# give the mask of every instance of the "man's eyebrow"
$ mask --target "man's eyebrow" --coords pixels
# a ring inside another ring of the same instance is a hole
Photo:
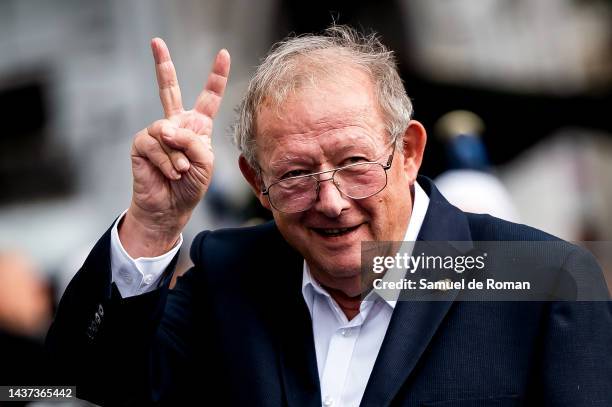
[[[284,166],[288,164],[301,164],[310,163],[313,161],[301,155],[286,155],[271,162],[269,165],[271,170],[279,169]]]
[[[344,144],[337,150],[336,154],[341,154],[352,151],[366,153],[376,153],[376,147],[373,143],[365,142],[358,142],[355,140],[353,140],[349,143]]]
[[[349,137],[346,141],[339,146],[333,153],[332,156],[338,156],[352,152],[366,154],[376,154],[378,146],[372,140],[360,137]],[[287,153],[281,157],[275,159],[268,164],[271,171],[277,171],[288,165],[310,165],[316,163],[314,159],[306,154]]]

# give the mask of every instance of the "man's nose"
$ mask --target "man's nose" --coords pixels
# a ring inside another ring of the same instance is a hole
[[[320,180],[318,198],[313,207],[316,210],[331,218],[339,216],[344,209],[348,209],[350,206],[350,198],[343,196],[331,179]]]

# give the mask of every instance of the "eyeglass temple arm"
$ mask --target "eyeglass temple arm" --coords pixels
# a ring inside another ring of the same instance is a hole
[[[388,158],[386,165],[384,167],[385,170],[389,169],[391,166],[393,159],[394,153],[392,153]]]

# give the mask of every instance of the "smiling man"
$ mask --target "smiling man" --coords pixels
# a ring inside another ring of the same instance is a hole
[[[240,109],[234,137],[241,152],[239,167],[263,206],[271,210],[275,221],[257,227],[200,232],[190,248],[194,266],[169,290],[183,228],[211,182],[214,157],[211,142],[212,121],[219,108],[229,71],[229,54],[223,50],[217,56],[204,90],[192,110],[184,110],[173,65],[166,45],[157,38],[152,43],[164,117],[136,134],[132,147],[133,191],[131,206],[102,237],[65,293],[46,342],[64,383],[77,386],[77,395],[101,403],[135,404],[200,399],[215,405],[316,406],[363,406],[586,405],[611,405],[612,360],[607,348],[612,341],[612,318],[609,302],[462,302],[449,295],[442,301],[395,301],[364,290],[361,279],[362,242],[400,241],[555,240],[542,232],[483,215],[467,214],[450,205],[426,177],[417,177],[426,141],[426,130],[411,117],[412,106],[397,72],[393,55],[373,36],[363,36],[348,27],[333,26],[320,35],[294,36],[276,45],[256,71]],[[549,267],[571,268],[592,260],[584,253],[564,243],[561,256],[551,256]]]
[[[275,83],[267,84],[270,89],[283,89],[283,82],[290,82],[293,91],[280,102],[268,96],[256,115],[255,160],[240,157],[240,167],[263,205],[273,212],[276,225],[285,239],[302,254],[317,282],[360,301],[361,241],[402,241],[412,212],[412,189],[422,157],[427,134],[418,121],[408,121],[411,105],[403,90],[397,96],[405,111],[403,117],[392,117],[393,112],[385,112],[379,107],[377,87],[400,89],[401,81],[394,73],[392,59],[376,61],[377,67],[367,66],[374,61],[352,61],[348,51],[314,50],[307,55],[293,58],[294,69],[314,76],[304,83],[291,81],[296,74],[293,69],[287,78],[275,78]],[[368,71],[388,69],[392,83],[373,83]],[[392,134],[385,124],[390,121],[399,121],[404,132]]]

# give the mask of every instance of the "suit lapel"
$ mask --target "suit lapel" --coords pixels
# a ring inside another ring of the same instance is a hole
[[[305,303],[301,300],[301,304],[291,304],[293,319],[282,327],[280,357],[281,372],[285,388],[288,405],[293,406],[321,406],[320,389],[311,320]]]
[[[440,325],[451,306],[457,293],[455,289],[437,293],[435,301],[397,301],[392,317],[361,402],[361,406],[388,406],[401,387],[406,381]],[[466,215],[448,203],[427,178],[419,177],[418,182],[428,195],[430,199],[429,207],[418,237],[419,241],[449,241],[472,242]],[[460,249],[467,250],[472,246],[468,243]]]
[[[422,301],[406,302],[398,302],[380,351],[373,369],[360,406],[387,406],[405,382],[417,363],[447,312],[451,305],[453,294],[449,291],[449,301],[426,302]]]
[[[276,308],[277,327],[279,338],[279,361],[281,377],[285,391],[288,406],[321,406],[320,389],[311,317],[302,295],[302,288],[303,258],[285,242],[278,232],[277,247],[282,247],[277,263],[277,286],[275,292],[280,293],[280,308]]]

